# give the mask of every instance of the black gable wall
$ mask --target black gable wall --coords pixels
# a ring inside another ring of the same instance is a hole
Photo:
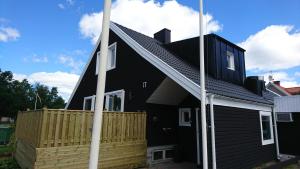
[[[117,41],[117,51],[116,68],[111,70],[107,72],[106,79],[106,86],[105,91],[108,92],[123,89],[125,90],[125,96],[124,111],[145,111],[145,106],[146,100],[153,92],[166,76],[156,68],[140,56],[117,36],[116,34],[110,31],[109,45]],[[79,109],[79,110],[83,108],[83,101],[84,97],[88,96],[95,95],[96,91],[97,77],[95,74],[96,64],[96,53],[95,53],[91,62],[87,69],[86,73],[84,75],[81,82],[70,103],[68,109]],[[145,88],[142,87],[143,82],[147,82],[147,87]],[[97,50],[99,52],[99,46]]]

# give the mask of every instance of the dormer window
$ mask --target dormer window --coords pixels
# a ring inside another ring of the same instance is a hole
[[[234,58],[234,54],[232,52],[228,51],[227,52],[227,68],[231,70],[235,70]]]
[[[108,51],[107,63],[106,70],[108,71],[114,69],[116,66],[116,52],[117,44],[116,42],[114,43],[113,44],[109,46]],[[97,54],[96,69],[96,75],[98,74],[99,70],[98,70],[100,58],[100,50]]]

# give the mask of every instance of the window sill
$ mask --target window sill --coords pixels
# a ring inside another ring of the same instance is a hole
[[[262,143],[263,147],[265,145],[274,144],[274,139],[269,139],[271,140],[263,140]]]

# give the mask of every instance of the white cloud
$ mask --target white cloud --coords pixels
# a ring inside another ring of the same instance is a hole
[[[296,66],[300,66],[300,32],[293,31],[293,26],[285,25],[271,25],[260,31],[250,36],[243,42],[238,44],[242,47],[246,49],[246,68],[249,70],[256,70],[260,71],[275,70],[286,69],[291,68]]]
[[[48,58],[45,56],[43,56],[39,57],[35,55],[35,56],[32,57],[32,61],[36,63],[47,63],[48,62]]]
[[[65,6],[61,3],[59,3],[58,6],[60,9],[65,9]]]
[[[70,73],[57,71],[57,72],[50,73],[48,72],[37,72],[29,75],[19,74],[14,74],[14,79],[22,81],[20,80],[22,80],[26,78],[31,84],[38,83],[51,87],[57,87],[58,89],[59,94],[67,101],[75,86],[79,78],[79,75]]]
[[[152,37],[154,33],[155,33],[163,28],[169,28],[172,32],[172,41],[180,40],[186,38],[199,35],[199,12],[187,6],[182,5],[175,0],[165,1],[162,3],[158,2],[155,0],[116,0],[112,5],[111,16],[111,20]],[[83,36],[87,38],[91,38],[93,43],[96,42],[100,34],[102,21],[103,11],[99,12],[91,13],[83,15],[79,23],[80,32]],[[210,14],[206,14],[205,19],[207,24],[204,24],[206,30],[203,32],[208,33],[220,31],[222,27]]]
[[[74,5],[75,1],[76,0],[66,0],[66,2],[70,5]]]
[[[20,34],[18,30],[14,28],[8,27],[1,27],[0,25],[0,42],[6,42],[16,40],[20,37]]]
[[[72,57],[67,55],[61,54],[59,57],[59,63],[63,64],[71,68],[72,68],[72,72],[74,73],[78,73],[80,72],[82,67],[84,64],[84,62],[80,60],[76,60]]]
[[[300,82],[298,82],[296,77],[294,76],[292,76],[285,72],[281,71],[280,72],[268,73],[263,74],[264,78],[267,84],[269,82],[269,78],[268,78],[270,74],[272,74],[274,81],[280,81],[280,85],[284,87],[293,87],[300,86]]]
[[[295,76],[300,77],[300,72],[295,72]]]

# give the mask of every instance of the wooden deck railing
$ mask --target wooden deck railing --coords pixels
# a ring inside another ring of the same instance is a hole
[[[92,123],[93,119],[93,112],[90,111],[72,110],[42,109],[42,110],[19,112],[17,121],[16,134],[16,139],[21,139],[31,145],[38,148],[47,147],[55,147],[75,145],[81,145],[90,144]],[[146,113],[136,112],[103,112],[102,136],[101,143],[136,141],[146,140],[146,132]]]

